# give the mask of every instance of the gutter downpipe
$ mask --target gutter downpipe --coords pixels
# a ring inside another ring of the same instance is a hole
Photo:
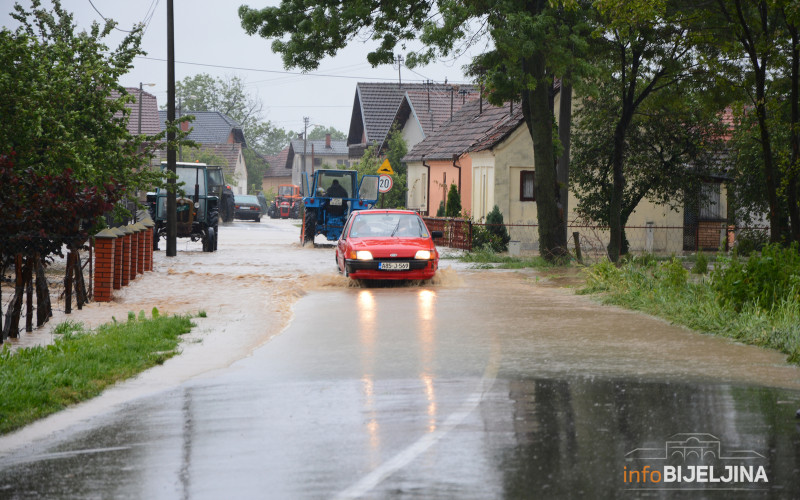
[[[458,179],[457,186],[459,194],[460,196],[461,192],[461,166],[455,164],[458,160],[459,162],[459,157],[457,154],[453,154],[452,160],[452,164],[458,171]]]
[[[426,216],[430,217],[430,185],[431,181],[430,174],[430,165],[426,164],[424,158],[423,154],[421,158],[422,160],[422,165],[427,169],[426,204]]]

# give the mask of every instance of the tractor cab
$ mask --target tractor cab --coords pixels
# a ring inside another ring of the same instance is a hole
[[[334,241],[338,239],[348,216],[352,211],[368,209],[373,207],[378,198],[378,185],[379,177],[375,175],[364,175],[358,183],[358,172],[351,170],[332,170],[325,169],[314,171],[312,183],[306,173],[301,176],[303,199],[305,209],[303,226],[301,232],[301,243],[312,241],[317,234],[324,234],[327,240]]]

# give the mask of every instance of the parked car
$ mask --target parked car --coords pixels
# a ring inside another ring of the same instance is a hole
[[[234,218],[239,219],[253,220],[256,222],[260,222],[261,216],[261,206],[258,198],[254,195],[248,195],[236,194],[234,197]]]
[[[349,217],[337,243],[336,252],[336,260],[339,271],[352,279],[403,280],[431,279],[437,271],[439,255],[432,238],[443,237],[440,231],[431,233],[419,215],[413,211],[389,209],[373,209],[352,212]]]

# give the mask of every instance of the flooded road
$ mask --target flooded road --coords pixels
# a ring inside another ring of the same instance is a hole
[[[208,311],[180,356],[93,401],[0,440],[0,498],[519,498],[718,497],[800,498],[800,429],[793,415],[800,406],[800,369],[785,364],[784,355],[691,332],[634,312],[603,306],[552,285],[535,272],[471,271],[455,264],[430,285],[371,289],[355,287],[335,273],[332,248],[304,249],[295,244],[297,228],[287,221],[224,226],[216,255],[186,251],[158,273],[161,284],[143,278],[105,311],[160,307],[175,312]],[[212,302],[201,292],[210,281],[220,294]],[[681,481],[668,482],[666,474],[679,468]],[[706,481],[688,480],[690,471]],[[728,469],[737,473],[724,482]]]

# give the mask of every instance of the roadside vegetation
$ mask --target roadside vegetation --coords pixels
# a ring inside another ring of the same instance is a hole
[[[481,249],[465,253],[456,257],[459,261],[474,264],[473,268],[482,269],[489,269],[493,268],[500,269],[543,268],[551,268],[558,267],[559,263],[548,261],[540,256],[524,257],[517,257],[496,253],[490,249],[486,248]]]
[[[176,354],[181,335],[189,332],[194,325],[189,316],[160,316],[154,307],[151,319],[146,319],[143,310],[138,317],[131,311],[126,322],[113,321],[89,332],[81,324],[68,321],[57,326],[53,332],[59,336],[52,345],[26,348],[13,352],[6,346],[0,353],[0,434],[7,433],[74,404],[97,396],[108,386],[129,378],[149,368],[163,363]]]
[[[692,270],[693,277],[677,258],[662,262],[646,258],[631,258],[618,267],[605,260],[586,269],[587,284],[580,293],[599,294],[605,302],[656,315],[696,330],[729,337],[744,343],[777,349],[788,355],[788,361],[800,364],[800,254],[796,243],[788,248],[772,245],[766,245],[761,253],[745,258],[734,253],[731,257],[719,255],[711,266],[706,258],[698,258]]]

